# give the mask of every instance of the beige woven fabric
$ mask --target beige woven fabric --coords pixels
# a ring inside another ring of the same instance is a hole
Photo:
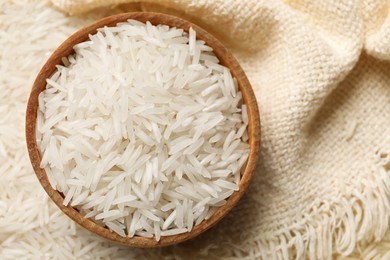
[[[334,254],[349,255],[358,247],[364,247],[383,238],[387,230],[390,211],[390,61],[390,19],[388,2],[371,0],[361,1],[265,1],[247,0],[241,1],[169,0],[157,1],[149,0],[147,4],[133,5],[129,8],[168,12],[184,17],[202,26],[217,36],[231,48],[246,72],[256,92],[261,112],[262,137],[261,158],[257,172],[245,197],[229,216],[216,227],[199,238],[184,244],[159,251],[150,251],[151,254],[186,255],[216,257],[235,257],[287,259],[292,258],[330,259]],[[125,0],[52,0],[55,6],[69,14],[92,12],[93,8],[129,2]],[[124,10],[129,7],[119,6]]]

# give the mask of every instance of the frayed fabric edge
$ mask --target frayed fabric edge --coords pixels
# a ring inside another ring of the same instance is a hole
[[[231,244],[223,254],[225,259],[331,259],[338,255],[347,256],[354,252],[358,245],[363,247],[369,243],[380,241],[385,236],[389,226],[390,208],[390,152],[378,152],[378,161],[373,170],[373,176],[364,180],[360,179],[349,187],[354,187],[349,190],[332,202],[322,202],[310,211],[316,214],[307,214],[302,221],[276,231],[259,234],[241,247]],[[209,255],[213,255],[212,249]]]

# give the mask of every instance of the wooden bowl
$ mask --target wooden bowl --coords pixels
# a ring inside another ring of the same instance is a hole
[[[31,162],[35,172],[41,184],[49,196],[62,211],[78,224],[90,231],[109,240],[132,247],[160,247],[175,244],[187,240],[196,236],[213,226],[225,216],[239,200],[246,190],[259,158],[260,134],[260,123],[258,107],[254,93],[246,76],[239,64],[229,51],[216,39],[211,35],[196,25],[182,19],[164,14],[154,13],[141,13],[127,13],[111,16],[100,20],[79,30],[59,46],[49,58],[38,74],[32,88],[28,102],[26,114],[26,135],[28,150]],[[114,26],[118,23],[127,21],[129,18],[143,22],[149,21],[154,25],[161,24],[184,29],[188,33],[190,26],[197,32],[197,39],[205,41],[207,45],[213,48],[215,54],[219,59],[221,63],[230,69],[232,76],[236,78],[243,97],[243,102],[247,105],[249,121],[248,131],[250,150],[249,156],[246,164],[242,167],[241,172],[242,176],[239,185],[239,191],[234,192],[228,199],[226,204],[221,207],[207,220],[205,220],[193,228],[191,232],[171,236],[162,237],[158,243],[154,238],[148,238],[136,236],[129,238],[124,238],[106,228],[99,225],[90,219],[85,218],[78,210],[70,206],[64,206],[63,203],[64,198],[63,194],[52,188],[44,169],[40,168],[41,156],[37,146],[35,133],[36,129],[36,122],[38,103],[38,96],[46,87],[46,79],[50,77],[54,72],[57,64],[62,64],[61,58],[66,57],[74,52],[73,46],[88,39],[89,34],[95,34],[98,28],[106,26]]]

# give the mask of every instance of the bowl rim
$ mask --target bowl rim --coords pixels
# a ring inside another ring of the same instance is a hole
[[[46,192],[53,201],[65,214],[82,227],[102,237],[117,243],[133,247],[149,248],[166,246],[176,244],[192,238],[202,233],[216,224],[235,206],[246,190],[257,164],[260,154],[260,117],[257,102],[252,88],[242,68],[230,52],[212,35],[197,25],[176,16],[152,12],[130,12],[109,16],[94,22],[78,30],[68,38],[51,54],[39,72],[33,84],[27,105],[25,130],[28,152],[32,166],[39,181]],[[222,64],[229,68],[232,76],[236,78],[243,97],[243,101],[247,106],[249,122],[248,131],[250,150],[247,161],[241,169],[241,178],[238,191],[236,191],[227,199],[227,203],[219,208],[208,220],[204,220],[189,232],[172,236],[161,237],[160,241],[156,241],[154,237],[150,238],[135,236],[131,238],[123,237],[96,223],[92,220],[86,218],[73,207],[63,205],[63,195],[51,186],[44,169],[40,168],[41,156],[39,152],[36,140],[36,119],[38,107],[38,96],[46,87],[46,79],[55,72],[55,65],[62,64],[61,58],[66,57],[74,52],[73,45],[88,40],[89,34],[95,34],[98,28],[114,26],[118,23],[127,21],[129,18],[143,22],[149,21],[154,25],[161,24],[179,28],[187,32],[191,26],[197,33],[197,39],[205,41],[209,45]]]

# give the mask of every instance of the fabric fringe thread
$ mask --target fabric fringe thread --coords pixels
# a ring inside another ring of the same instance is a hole
[[[351,186],[346,182],[346,190],[350,187],[356,187],[335,198],[335,201],[325,201],[317,203],[316,207],[312,208],[309,214],[305,215],[301,222],[296,222],[275,232],[271,231],[265,234],[258,234],[246,243],[246,247],[239,248],[230,242],[225,252],[218,251],[218,256],[224,255],[228,257],[234,256],[243,259],[333,259],[335,255],[348,256],[352,254],[356,248],[365,247],[369,244],[377,242],[384,238],[389,227],[390,207],[390,148],[384,152],[379,150],[376,154],[376,168],[371,170],[373,177],[364,181],[359,185],[352,185],[353,179],[351,175]],[[213,255],[214,246],[210,245],[202,254],[206,256]],[[371,252],[365,252],[365,255],[379,254],[373,248]]]
[[[287,227],[278,233],[272,233],[264,235],[259,234],[257,241],[259,250],[248,255],[247,259],[259,258],[266,259],[289,259],[293,258],[298,259],[332,259],[332,254],[337,253],[343,256],[351,255],[357,244],[362,243],[362,245],[372,242],[378,242],[384,237],[389,227],[390,205],[390,152],[379,152],[378,166],[372,179],[366,180],[361,187],[353,189],[346,195],[338,199],[338,203],[327,202],[323,202],[311,211],[304,219],[305,223],[294,223],[292,227]]]

